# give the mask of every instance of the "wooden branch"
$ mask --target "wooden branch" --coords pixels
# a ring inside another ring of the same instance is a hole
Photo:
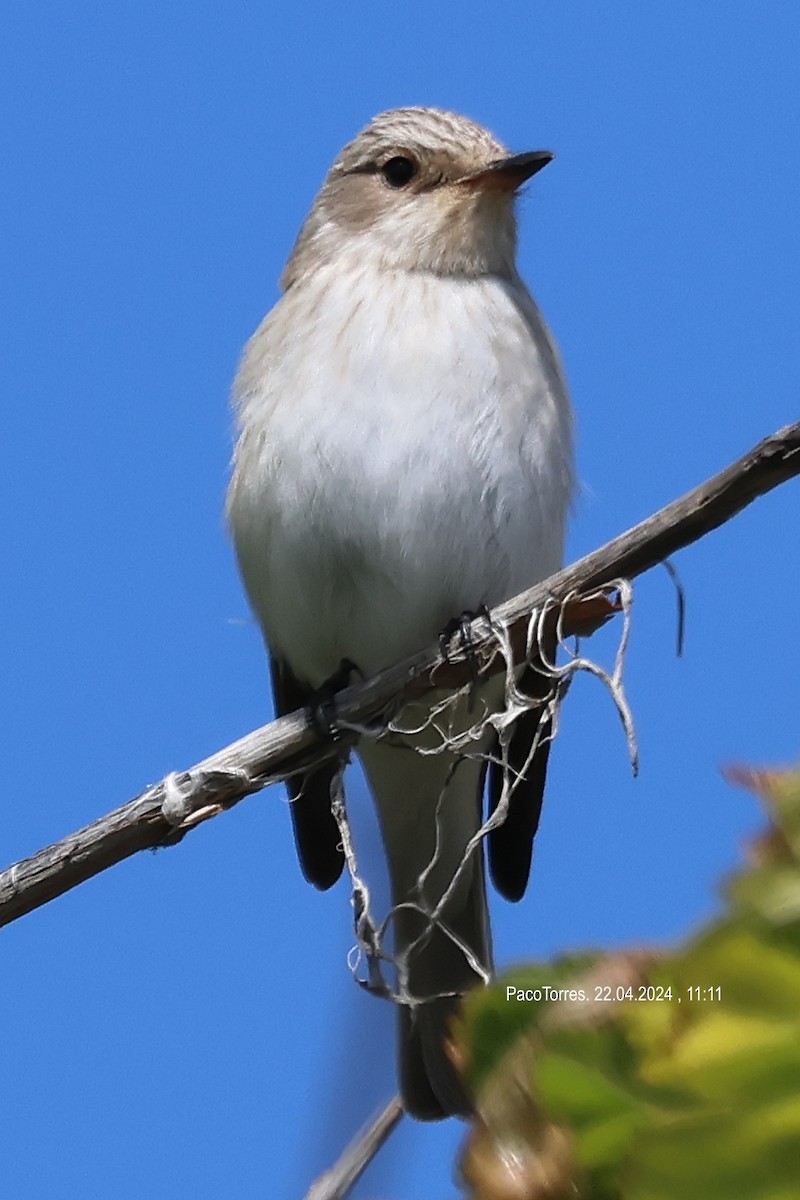
[[[400,1095],[394,1097],[382,1111],[354,1140],[345,1150],[335,1165],[318,1178],[306,1195],[305,1200],[341,1200],[357,1180],[396,1127],[405,1113]]]
[[[0,873],[0,927],[140,850],[177,843],[191,828],[280,777],[348,749],[347,737],[337,745],[322,741],[299,711],[253,732],[182,773],[172,775],[115,811]],[[491,616],[512,626],[514,650],[523,647],[530,613],[549,601],[559,604],[574,596],[561,615],[563,635],[591,631],[614,611],[613,603],[596,594],[619,578],[632,579],[725,522],[757,498],[800,472],[800,421],[768,437],[737,462],[611,542],[494,610]],[[438,687],[463,678],[463,668],[443,665],[437,644],[364,682],[342,691],[337,698],[337,709],[344,724],[366,724],[396,705],[400,697],[430,689],[432,675]],[[480,619],[474,623],[474,644],[477,651],[490,645],[492,636]]]

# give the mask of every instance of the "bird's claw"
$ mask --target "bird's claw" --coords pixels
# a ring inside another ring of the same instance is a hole
[[[478,667],[473,638],[472,623],[478,616],[482,617],[491,625],[491,614],[486,604],[482,603],[477,610],[465,610],[457,617],[450,620],[439,635],[439,644],[442,657],[446,663],[450,663],[450,643],[454,635],[458,634],[459,648],[466,658],[470,667],[470,676],[469,707],[472,708],[478,683]]]
[[[338,723],[336,711],[336,694],[348,686],[354,673],[363,678],[363,674],[358,666],[348,658],[343,658],[332,675],[321,684],[310,696],[305,706],[306,717],[309,724],[322,736],[336,742],[341,741],[341,733]]]

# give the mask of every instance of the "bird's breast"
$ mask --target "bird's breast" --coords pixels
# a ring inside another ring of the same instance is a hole
[[[484,603],[491,605],[559,567],[571,476],[570,405],[547,332],[523,286],[495,279],[464,280],[360,269],[349,272],[327,271],[292,288],[271,313],[248,347],[237,385],[241,431],[228,509],[247,593],[273,650],[287,659],[296,673],[315,686],[349,656],[367,675],[428,643],[453,616]]]

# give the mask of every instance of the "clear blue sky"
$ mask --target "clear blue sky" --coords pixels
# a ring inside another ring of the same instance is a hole
[[[0,856],[6,865],[116,806],[171,769],[181,769],[268,719],[268,685],[260,638],[248,615],[221,517],[232,434],[226,395],[241,345],[276,297],[276,280],[300,222],[335,152],[376,110],[407,103],[447,105],[485,122],[515,149],[552,147],[559,155],[522,201],[521,266],[559,339],[579,416],[580,496],[569,537],[571,558],[593,548],[712,473],[798,413],[800,9],[790,4],[505,3],[321,4],[4,0],[0,22],[0,329],[2,372],[2,787]],[[388,1007],[359,994],[347,975],[350,908],[345,886],[323,897],[305,885],[296,867],[283,795],[275,788],[200,829],[177,848],[129,860],[2,933],[0,1191],[19,1200],[89,1197],[296,1198],[392,1088],[393,1035]],[[576,948],[673,940],[716,909],[715,880],[733,865],[757,811],[718,776],[724,760],[785,761],[800,755],[797,709],[798,484],[789,484],[677,559],[689,605],[685,659],[674,659],[675,603],[666,573],[656,571],[637,584],[628,680],[643,765],[634,783],[616,716],[597,682],[576,685],[564,710],[530,893],[520,907],[494,906],[500,962]],[[357,1195],[432,1200],[454,1195],[449,1166],[462,1129],[408,1124],[371,1170]]]

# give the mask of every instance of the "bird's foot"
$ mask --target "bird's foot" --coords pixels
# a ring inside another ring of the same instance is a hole
[[[336,742],[342,740],[336,713],[336,694],[349,685],[353,674],[363,678],[363,672],[350,658],[343,658],[334,672],[317,688],[312,692],[305,706],[306,717],[309,725],[321,735]]]
[[[482,603],[477,610],[465,610],[457,617],[450,620],[439,635],[440,651],[445,662],[450,663],[450,644],[454,636],[458,634],[458,647],[469,663],[471,678],[469,696],[469,709],[473,706],[475,693],[478,682],[478,667],[472,632],[472,623],[478,616],[483,617],[491,626],[491,614],[486,604]]]

